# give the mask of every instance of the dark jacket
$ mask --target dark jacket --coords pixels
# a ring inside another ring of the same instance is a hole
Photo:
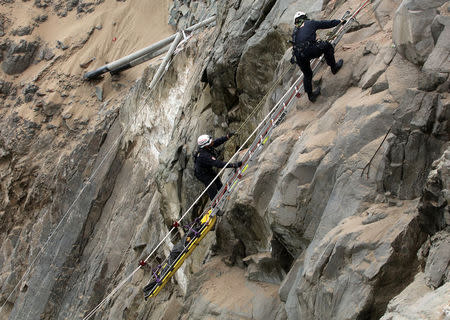
[[[192,226],[185,234],[173,247],[169,255],[168,264],[172,265],[181,254],[186,247],[190,244],[199,233],[198,232],[201,228],[201,226],[197,225],[199,226]],[[190,240],[188,242],[188,238],[189,236]]]
[[[206,179],[207,180],[212,180],[216,176],[216,172],[212,167],[221,168],[225,167],[226,163],[217,159],[218,154],[214,147],[219,146],[228,140],[227,136],[225,136],[214,140],[212,146],[207,148],[199,148],[195,157],[195,169],[194,173],[197,178],[202,181]],[[230,163],[227,167],[229,168],[233,168],[233,164]]]
[[[311,20],[306,20],[300,28],[294,28],[292,36],[292,41],[296,46],[300,46],[305,43],[312,43],[316,42],[316,31],[319,29],[325,29],[332,28],[336,26],[340,23],[340,20],[325,20],[321,21]]]

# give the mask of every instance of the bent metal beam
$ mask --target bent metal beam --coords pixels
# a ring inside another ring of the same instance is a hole
[[[107,72],[112,72],[116,71],[125,65],[129,64],[133,61],[146,55],[156,51],[162,49],[167,46],[176,38],[177,34],[173,34],[173,35],[169,37],[159,41],[149,46],[117,60],[103,66],[95,70],[85,73],[83,77],[86,80],[93,79]],[[191,32],[197,29],[210,24],[215,20],[215,15],[209,18],[190,27],[185,30],[185,32]],[[136,65],[135,63],[129,67]],[[161,52],[162,54],[165,50]]]

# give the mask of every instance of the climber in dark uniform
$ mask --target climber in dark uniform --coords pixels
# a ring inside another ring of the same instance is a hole
[[[313,91],[312,88],[312,81],[313,73],[310,64],[310,60],[319,57],[323,54],[327,63],[330,67],[333,74],[335,74],[339,71],[343,64],[343,60],[341,59],[337,62],[335,61],[333,45],[327,41],[316,41],[316,31],[319,29],[326,29],[336,27],[341,21],[341,20],[322,20],[324,21],[309,20],[307,14],[300,11],[295,14],[294,20],[295,27],[292,35],[293,51],[293,56],[291,59],[291,63],[297,63],[304,75],[304,88],[311,102],[315,102],[317,97],[320,95],[320,87]],[[343,24],[346,20],[342,20]]]
[[[197,141],[199,147],[194,156],[195,158],[195,167],[194,176],[206,186],[208,186],[217,174],[213,167],[220,168],[225,167],[226,163],[217,159],[218,155],[217,151],[213,148],[221,145],[233,136],[233,132],[226,136],[213,140],[211,136],[207,135],[201,135]],[[207,191],[209,197],[211,201],[222,187],[222,183],[218,177]],[[227,168],[239,168],[242,164],[241,160],[239,162],[227,164]]]

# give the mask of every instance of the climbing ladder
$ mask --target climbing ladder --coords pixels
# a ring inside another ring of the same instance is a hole
[[[303,74],[296,79],[296,80],[263,120],[255,130],[257,135],[251,134],[247,140],[228,162],[229,163],[236,157],[239,152],[247,143],[252,136],[256,136],[253,141],[242,158],[242,164],[240,168],[236,170],[228,178],[213,200],[203,213],[200,218],[209,217],[214,217],[219,210],[224,210],[227,201],[237,185],[244,175],[252,162],[257,159],[270,137],[274,129],[283,122],[287,114],[291,109],[295,101],[294,97],[299,97],[302,95],[303,83]],[[352,15],[348,10],[341,19],[348,22],[344,24],[340,24],[334,28],[328,39],[335,47],[356,20],[357,15],[371,0],[366,0]],[[159,272],[166,267],[167,261],[156,269],[153,273],[153,277],[157,284],[154,290],[145,297],[147,298],[156,296],[170,277],[176,272],[180,265],[179,260],[186,258],[184,251],[172,264],[164,274],[160,277]],[[312,70],[315,75],[323,63],[325,58],[321,57],[312,62]],[[188,256],[195,247],[189,243],[186,248],[186,252]],[[198,244],[197,237],[190,242]],[[201,228],[205,229],[206,225]],[[208,228],[207,232],[212,228]]]

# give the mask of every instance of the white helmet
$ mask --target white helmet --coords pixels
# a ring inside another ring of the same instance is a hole
[[[294,24],[296,24],[298,19],[301,18],[299,19],[305,20],[307,19],[307,15],[306,13],[302,11],[299,11],[295,13],[294,18]]]
[[[199,135],[197,142],[199,147],[202,148],[210,145],[212,142],[213,141],[211,136],[205,134],[200,136]]]

